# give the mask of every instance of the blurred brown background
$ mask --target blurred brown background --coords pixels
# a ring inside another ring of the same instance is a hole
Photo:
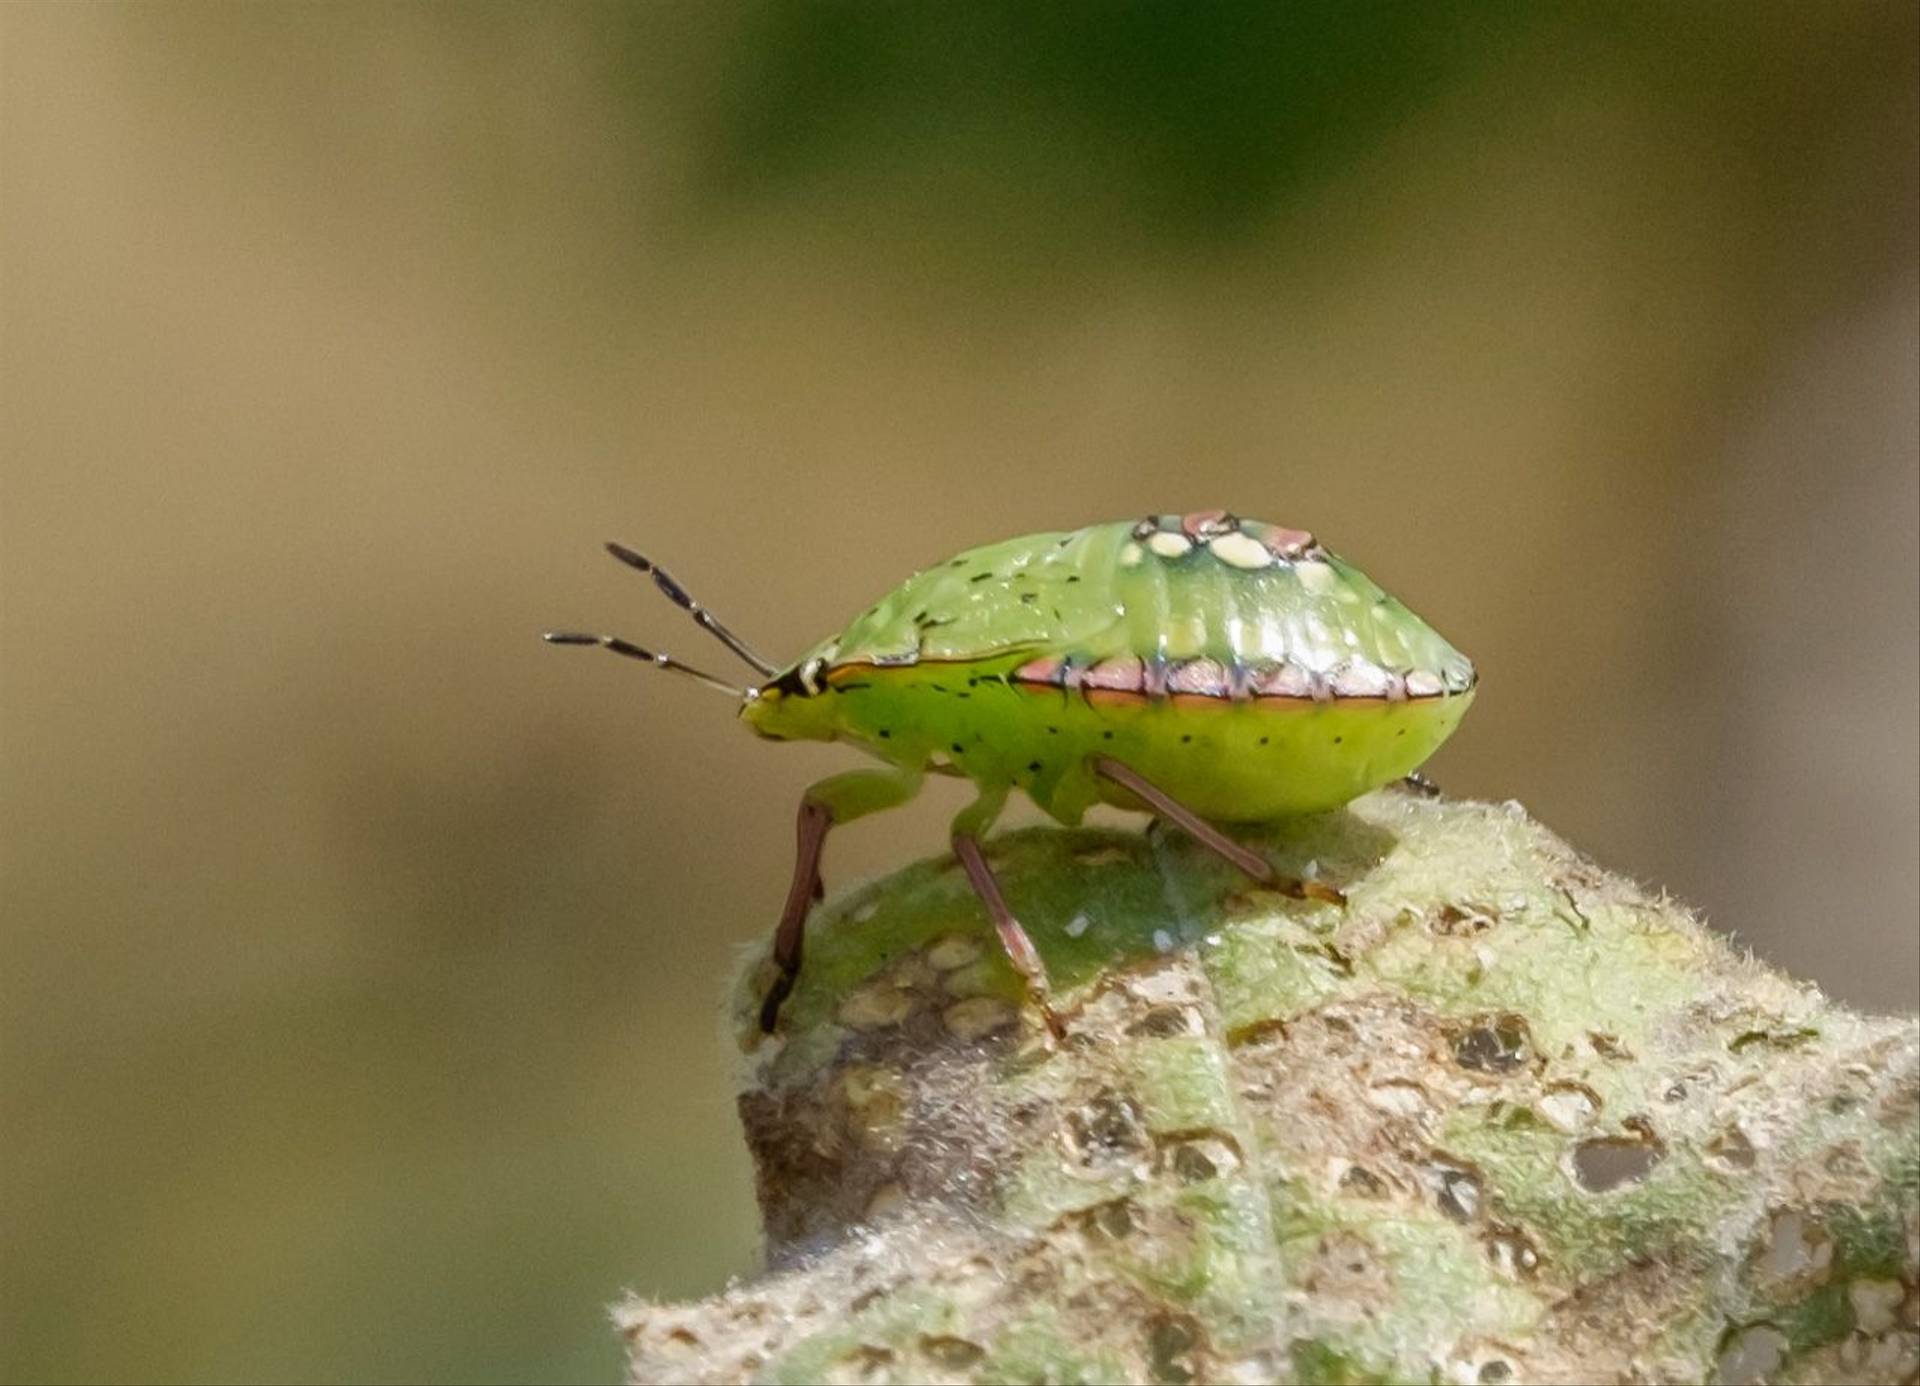
[[[0,15],[0,851],[4,856],[0,1374],[16,1379],[611,1379],[618,1367],[599,1309],[622,1286],[693,1296],[752,1266],[754,1219],[715,1006],[736,950],[768,927],[785,885],[795,796],[842,753],[755,744],[703,690],[534,639],[548,624],[602,625],[725,666],[680,617],[595,547],[618,536],[657,554],[743,633],[790,654],[924,562],[1014,532],[1214,504],[1319,531],[1477,658],[1485,692],[1433,773],[1454,793],[1520,800],[1602,860],[1687,897],[1764,956],[1866,1007],[1920,1000],[1916,518],[1916,13],[1898,3],[962,5],[7,5]],[[935,850],[955,800],[941,794],[835,841],[835,882]]]

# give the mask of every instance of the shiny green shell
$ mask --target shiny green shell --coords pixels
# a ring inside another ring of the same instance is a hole
[[[1469,661],[1415,614],[1306,533],[1212,511],[1038,534],[977,548],[915,575],[760,689],[742,713],[763,736],[849,740],[894,765],[958,772],[987,786],[1016,785],[1054,817],[1072,824],[1097,799],[1135,808],[1128,795],[1086,771],[1088,757],[1104,754],[1121,760],[1210,820],[1241,823],[1330,808],[1413,771],[1450,735],[1472,698],[1476,677]]]

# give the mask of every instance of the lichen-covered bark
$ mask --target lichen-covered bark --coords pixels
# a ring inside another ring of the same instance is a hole
[[[760,974],[741,979],[737,1025],[749,1058],[739,1105],[757,1167],[770,1259],[766,1276],[697,1305],[626,1302],[616,1310],[636,1381],[1296,1382],[1913,1381],[1920,1368],[1920,1037],[1913,1022],[1861,1018],[1742,956],[1676,906],[1599,871],[1513,806],[1435,802],[1398,790],[1275,832],[1266,845],[1282,870],[1320,874],[1348,892],[1345,909],[1260,892],[1177,835],[1033,830],[998,840],[991,855],[1070,1012],[1070,1038],[1056,1046],[1027,1011],[962,876],[948,859],[920,863],[819,910],[782,1039],[756,1045],[750,1023]]]

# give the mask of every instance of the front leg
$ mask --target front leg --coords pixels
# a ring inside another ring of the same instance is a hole
[[[1106,756],[1096,756],[1089,762],[1092,772],[1118,785],[1149,806],[1159,817],[1175,824],[1204,845],[1260,883],[1295,898],[1319,900],[1344,905],[1346,897],[1336,889],[1314,880],[1303,881],[1278,873],[1264,857],[1232,839],[1122,762]]]
[[[771,953],[779,972],[761,1005],[760,1024],[765,1034],[774,1031],[780,1008],[794,987],[802,962],[805,923],[812,902],[823,894],[819,863],[829,828],[911,800],[925,781],[922,771],[893,768],[845,772],[817,782],[804,793],[798,814],[796,859],[792,883],[775,933]]]

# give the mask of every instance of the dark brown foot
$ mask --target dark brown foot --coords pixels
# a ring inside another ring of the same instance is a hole
[[[759,1019],[760,1030],[766,1034],[772,1034],[776,1030],[780,1009],[792,991],[798,975],[796,971],[779,973],[763,999]]]
[[[1420,772],[1416,771],[1404,776],[1398,783],[1408,791],[1427,798],[1442,798],[1442,790],[1435,782]]]
[[[1348,898],[1338,889],[1317,880],[1296,878],[1279,873],[1275,873],[1267,883],[1271,888],[1292,898],[1313,900],[1344,906]]]

